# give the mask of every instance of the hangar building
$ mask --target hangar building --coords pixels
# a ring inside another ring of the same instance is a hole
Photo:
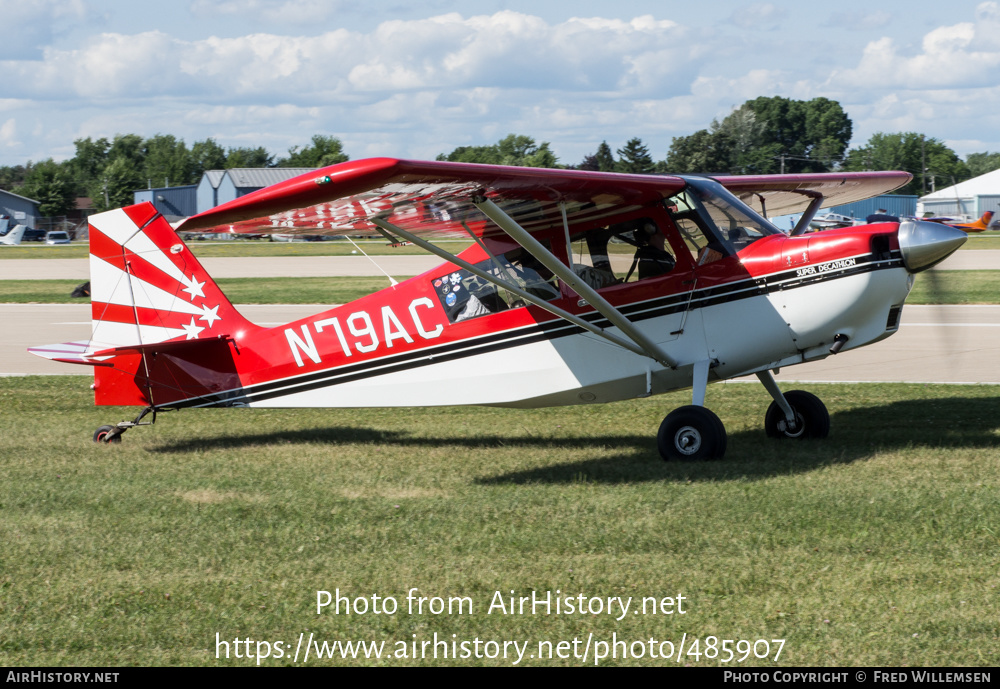
[[[200,213],[257,190],[313,170],[315,168],[282,168],[237,168],[205,171],[200,182],[196,185],[143,189],[134,192],[134,203],[146,201],[152,202],[159,212],[172,221]]]
[[[943,189],[938,190],[919,199],[917,210],[918,215],[929,214],[952,217],[965,216],[969,220],[979,219],[985,211],[993,211],[996,216],[1000,216],[1000,168],[980,176]]]
[[[16,224],[24,225],[28,228],[35,228],[37,220],[40,216],[39,209],[39,201],[24,197],[9,191],[0,190],[0,214],[10,217]]]

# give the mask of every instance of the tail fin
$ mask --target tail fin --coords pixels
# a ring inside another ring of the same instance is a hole
[[[182,337],[186,340],[238,335],[256,328],[237,311],[173,229],[150,203],[137,205],[100,214],[90,217],[90,261],[93,331],[90,351],[133,345],[147,345]]]
[[[0,244],[7,245],[19,245],[27,226],[21,225],[16,225],[0,238]],[[1,220],[0,221],[0,231],[5,229],[10,220],[6,218]]]
[[[45,358],[95,367],[95,402],[100,405],[164,405],[194,403],[229,405],[238,403],[242,386],[235,359],[240,354],[235,342],[254,335],[259,328],[242,317],[162,216],[148,203],[95,215],[90,220],[90,255],[93,334],[91,340],[30,348],[32,353]]]
[[[988,229],[994,214],[992,211],[985,211],[983,215],[977,220],[970,223],[958,225],[961,228],[969,232],[981,232]]]

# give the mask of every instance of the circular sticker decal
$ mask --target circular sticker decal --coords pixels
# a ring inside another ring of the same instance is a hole
[[[454,306],[457,301],[457,296],[453,293],[449,293],[446,298],[446,302],[449,307]]]

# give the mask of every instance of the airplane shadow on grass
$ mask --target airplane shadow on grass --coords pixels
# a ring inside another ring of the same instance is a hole
[[[631,482],[672,480],[695,481],[744,480],[799,473],[826,466],[868,459],[878,452],[925,449],[946,452],[963,449],[993,450],[1000,440],[1000,397],[903,400],[883,405],[856,408],[831,415],[831,435],[825,440],[779,440],[765,437],[762,419],[758,428],[729,434],[727,454],[723,460],[695,462],[663,462],[656,449],[655,427],[646,435],[583,434],[559,437],[542,435],[547,429],[501,435],[442,437],[421,437],[405,431],[385,430],[349,426],[280,431],[236,436],[198,437],[159,445],[153,452],[172,453],[241,448],[274,444],[365,444],[412,448],[453,448],[466,452],[510,448],[530,450],[567,450],[581,459],[477,479],[477,483],[489,485],[503,484],[592,482],[613,484]]]

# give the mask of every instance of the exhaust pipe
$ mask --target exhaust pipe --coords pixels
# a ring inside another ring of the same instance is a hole
[[[904,263],[909,273],[916,273],[925,270],[944,260],[968,240],[968,235],[964,231],[944,224],[922,221],[905,221],[900,223],[898,231],[898,239]]]

